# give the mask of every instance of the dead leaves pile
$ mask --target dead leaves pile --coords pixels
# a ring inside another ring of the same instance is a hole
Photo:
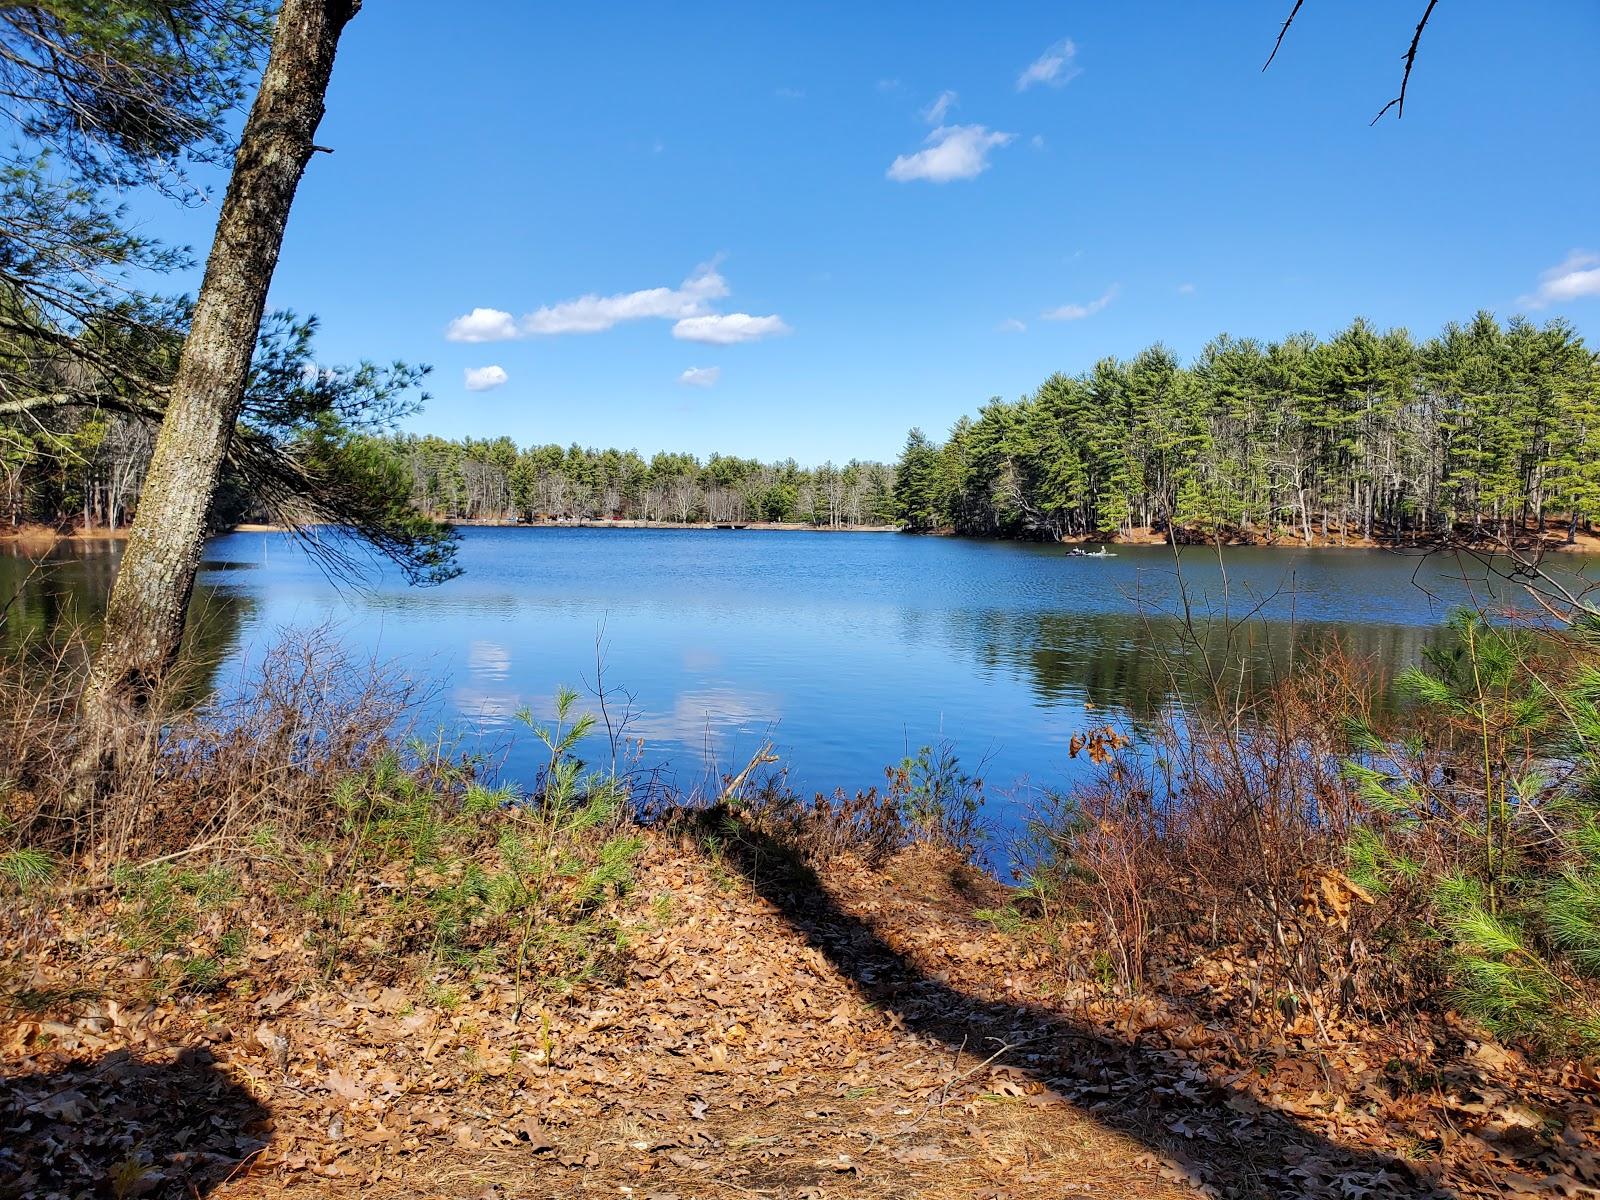
[[[73,1173],[107,1195],[189,1194],[233,1176],[217,1195],[339,1194],[474,1197],[589,1194],[636,1197],[953,1197],[1280,1195],[1580,1195],[1600,1184],[1591,1076],[1536,1069],[1508,1051],[1467,1042],[1463,1031],[1391,1029],[1351,1033],[1331,1051],[1284,1032],[1250,1042],[1224,1019],[1196,1020],[1193,997],[1225,998],[1231,975],[1200,964],[1171,976],[1168,997],[1127,1004],[1092,984],[1064,979],[1048,957],[970,916],[999,886],[916,849],[879,872],[841,861],[827,869],[825,897],[776,897],[666,835],[652,835],[622,922],[631,930],[624,979],[565,995],[520,993],[509,976],[321,980],[293,938],[264,938],[256,955],[262,987],[128,1008],[110,971],[96,1000],[64,1000],[0,1026],[6,1151],[25,1133],[31,1194],[70,1193]],[[188,1099],[161,1091],[200,1078]]]

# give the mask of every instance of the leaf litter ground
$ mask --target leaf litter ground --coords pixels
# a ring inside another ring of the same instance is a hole
[[[86,968],[97,917],[90,905],[48,914],[0,1036],[0,1195],[453,1197],[834,1198],[1313,1196],[1588,1196],[1597,1194],[1595,1079],[1576,1064],[1535,1069],[1511,1051],[1424,1023],[1345,1031],[1328,1047],[1287,1030],[1242,1032],[1226,1016],[1234,973],[1224,961],[1173,965],[1155,996],[1126,1001],[1061,966],[1063,954],[999,932],[972,913],[1004,902],[999,884],[926,848],[909,849],[880,871],[837,860],[818,879],[765,871],[750,856],[710,857],[688,839],[652,830],[624,918],[633,933],[613,977],[571,990],[520,995],[510,975],[478,975],[469,985],[406,971],[321,973],[303,938],[257,927],[249,987],[151,1002],[114,962]]]

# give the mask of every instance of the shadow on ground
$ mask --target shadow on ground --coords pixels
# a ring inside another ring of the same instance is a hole
[[[265,1144],[268,1110],[214,1064],[205,1049],[190,1049],[171,1062],[146,1061],[119,1050],[95,1061],[77,1060],[50,1072],[0,1078],[0,1198],[47,1197],[202,1197],[242,1170]]]
[[[869,1001],[899,1018],[906,1028],[982,1060],[1001,1047],[1012,1047],[997,1060],[1024,1073],[1109,1126],[1140,1139],[1161,1157],[1175,1161],[1197,1186],[1203,1184],[1228,1197],[1455,1197],[1392,1156],[1349,1149],[1327,1139],[1289,1114],[1238,1096],[1171,1051],[1108,1037],[1105,1032],[1042,1006],[999,1002],[968,993],[929,975],[885,941],[866,921],[847,911],[792,851],[724,808],[700,811],[689,818],[689,834],[710,834],[725,866],[736,870]]]

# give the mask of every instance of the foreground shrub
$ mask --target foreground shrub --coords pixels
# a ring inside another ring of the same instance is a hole
[[[985,837],[981,825],[985,801],[983,780],[965,773],[952,743],[946,739],[934,746],[922,746],[915,756],[904,758],[898,767],[887,770],[889,798],[914,833],[915,840],[941,847],[968,859],[977,854]]]
[[[1582,626],[1562,638],[1461,615],[1452,619],[1449,643],[1396,681],[1410,706],[1387,728],[1373,714],[1383,683],[1371,666],[1332,649],[1297,663],[1260,695],[1175,712],[1137,749],[1108,728],[1073,742],[1102,765],[1094,781],[1045,799],[1029,823],[1026,903],[1045,922],[1093,921],[1099,974],[1125,991],[1142,989],[1153,962],[1185,963],[1205,953],[1249,968],[1253,1021],[1277,1011],[1288,1030],[1323,1035],[1340,1015],[1374,1018],[1441,1000],[1495,1032],[1547,1051],[1600,1049],[1600,669],[1600,637]]]
[[[1362,960],[1341,868],[1344,835],[1356,814],[1355,794],[1340,768],[1347,745],[1332,714],[1369,709],[1372,692],[1365,665],[1332,648],[1266,690],[1223,709],[1213,706],[1172,713],[1137,747],[1108,726],[1075,739],[1071,748],[1099,764],[1094,779],[1069,791],[1046,796],[1028,823],[1024,854],[1032,866],[1024,889],[1040,912],[1092,916],[1103,939],[1101,970],[1123,989],[1142,989],[1154,954],[1180,946],[1247,947],[1260,952],[1263,970],[1251,992],[1259,1005],[1316,1024],[1350,997]]]
[[[45,660],[11,660],[0,666],[0,746],[9,756],[0,797],[16,843],[109,865],[181,851],[191,855],[199,845],[238,846],[253,829],[268,823],[291,834],[323,822],[333,791],[345,775],[365,769],[405,735],[408,716],[427,698],[394,667],[355,658],[326,631],[285,635],[226,693],[187,703],[182,667],[157,691],[158,702],[115,732],[115,785],[84,807],[67,787],[80,734],[75,707],[85,655],[69,646]]]
[[[646,819],[684,832],[715,857],[731,841],[760,846],[762,854],[784,856],[790,868],[808,871],[846,855],[871,868],[882,867],[896,852],[914,845],[932,848],[963,863],[973,862],[985,839],[983,782],[966,774],[951,742],[942,742],[885,769],[885,786],[848,793],[838,788],[831,796],[816,792],[809,799],[791,790],[783,768],[758,774],[758,769],[779,761],[766,742],[743,770],[722,780],[721,792],[709,802],[704,797],[669,795],[647,809]]]
[[[1397,682],[1416,707],[1410,736],[1386,740],[1368,726],[1356,727],[1364,755],[1345,764],[1372,816],[1350,839],[1351,876],[1402,911],[1418,909],[1421,926],[1436,942],[1455,1005],[1502,1036],[1522,1038],[1549,1048],[1600,1049],[1600,789],[1600,669],[1596,666],[1597,626],[1587,615],[1564,637],[1541,637],[1464,612],[1452,618],[1453,645],[1429,652],[1423,665],[1403,674]],[[1390,944],[1398,953],[1410,930],[1390,929]]]
[[[147,728],[124,731],[117,783],[91,811],[75,810],[59,776],[24,765],[0,799],[0,888],[20,902],[12,916],[33,921],[63,898],[92,926],[105,899],[113,944],[100,945],[91,927],[79,952],[120,957],[127,977],[154,994],[244,984],[244,966],[289,942],[329,975],[498,972],[509,978],[519,995],[568,986],[608,969],[624,939],[613,901],[627,891],[639,845],[623,780],[586,772],[572,753],[590,723],[573,712],[573,694],[558,695],[556,727],[534,729],[550,750],[548,763],[530,794],[491,785],[483,762],[405,738],[401,721],[417,697],[395,673],[351,662],[325,637],[280,642],[235,697],[151,718]],[[22,681],[0,681],[0,695],[12,697],[13,742],[39,745],[74,734],[69,706],[24,706]],[[37,942],[61,953],[65,942],[40,933]]]

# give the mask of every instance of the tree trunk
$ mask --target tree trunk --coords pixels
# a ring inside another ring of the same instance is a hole
[[[83,696],[89,754],[103,759],[116,715],[127,706],[141,707],[176,655],[207,530],[207,518],[220,469],[240,411],[266,299],[296,188],[310,158],[341,31],[360,5],[360,0],[283,0],[270,56],[239,144],[210,255],[126,549],[107,610],[103,640]]]

